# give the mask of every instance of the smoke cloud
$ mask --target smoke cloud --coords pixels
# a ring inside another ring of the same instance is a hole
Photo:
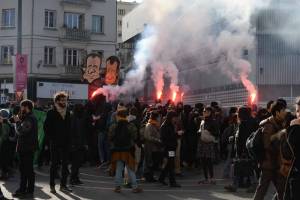
[[[251,64],[243,58],[242,54],[244,50],[251,50],[254,46],[254,28],[251,24],[251,17],[256,10],[264,7],[269,4],[269,0],[144,0],[140,8],[147,19],[153,19],[148,24],[143,34],[142,38],[138,43],[134,59],[134,64],[133,68],[127,75],[123,85],[115,87],[106,86],[100,90],[104,93],[109,93],[111,97],[117,97],[121,94],[131,94],[143,88],[146,68],[150,66],[152,73],[152,78],[155,86],[156,92],[162,92],[164,85],[164,76],[168,76],[171,80],[170,89],[173,93],[179,91],[178,80],[178,75],[180,70],[190,70],[191,64],[201,71],[210,71],[210,65],[205,64],[214,62],[218,70],[234,81],[241,81],[245,86],[249,93],[255,92],[255,87],[248,78],[251,68]]]

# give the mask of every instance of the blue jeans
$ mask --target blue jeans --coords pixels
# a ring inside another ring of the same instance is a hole
[[[108,141],[107,134],[104,132],[99,132],[98,135],[98,150],[100,161],[101,163],[105,162],[110,161],[109,143]]]
[[[116,164],[116,168],[115,181],[116,186],[119,187],[123,184],[123,178],[122,176],[125,165],[125,162],[124,162],[120,160],[118,160]],[[130,169],[127,167],[128,174],[130,181],[131,185],[132,183],[132,188],[137,188],[137,182],[135,172]]]

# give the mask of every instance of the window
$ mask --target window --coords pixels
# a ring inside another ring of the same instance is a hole
[[[3,9],[2,12],[2,26],[5,27],[15,27],[15,9]]]
[[[78,49],[71,49],[67,48],[65,49],[64,50],[64,65],[69,66],[80,66],[81,64],[82,50]]]
[[[1,63],[4,64],[12,64],[12,55],[14,55],[14,50],[13,46],[2,46],[1,49]]]
[[[118,26],[122,26],[122,20],[118,20]]]
[[[64,16],[64,25],[68,28],[72,28],[83,29],[84,20],[84,16],[83,14],[75,13],[65,13]]]
[[[104,16],[93,15],[92,18],[92,32],[97,33],[102,33],[104,32],[103,28],[104,22]]]
[[[55,47],[45,47],[44,50],[44,64],[47,65],[55,65],[55,59],[56,55],[55,52]]]
[[[124,16],[125,14],[125,9],[118,9],[118,15]]]
[[[118,37],[122,37],[122,33],[120,33],[122,32],[118,33]]]
[[[56,11],[46,10],[45,11],[45,27],[49,28],[53,28],[56,27]]]

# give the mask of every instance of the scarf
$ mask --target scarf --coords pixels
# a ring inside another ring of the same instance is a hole
[[[64,120],[66,116],[66,114],[67,108],[65,107],[66,108],[62,108],[57,104],[55,102],[55,107],[57,111],[61,116]]]
[[[149,123],[159,128],[160,126],[160,124],[157,120],[149,119],[148,123]]]

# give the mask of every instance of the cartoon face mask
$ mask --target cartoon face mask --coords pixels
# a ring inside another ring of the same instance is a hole
[[[108,85],[114,85],[118,83],[118,73],[119,75],[118,63],[116,61],[111,64],[110,60],[109,59],[106,63],[106,68],[105,83]]]
[[[100,58],[97,56],[89,56],[87,59],[86,69],[85,67],[83,70],[83,79],[87,80],[90,84],[91,83],[95,80],[99,78],[100,78],[100,74],[101,58]]]

